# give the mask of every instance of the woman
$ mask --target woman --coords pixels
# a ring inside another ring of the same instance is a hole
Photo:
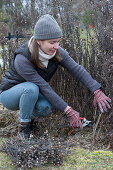
[[[48,83],[54,74],[58,66],[59,65],[63,66],[69,71],[72,76],[82,82],[91,92],[94,96],[94,106],[98,104],[101,112],[107,111],[107,108],[111,108],[108,102],[112,101],[100,90],[101,85],[89,75],[89,74],[82,66],[77,64],[68,54],[63,48],[59,47],[59,43],[62,36],[62,32],[58,24],[54,18],[48,14],[40,17],[35,26],[34,30],[34,34],[29,41],[16,50],[14,57],[12,61],[11,66],[8,72],[6,72],[2,80],[0,87],[1,91],[0,98],[1,103],[8,109],[15,110],[20,109],[19,120],[19,128],[18,133],[21,139],[29,139],[31,131],[30,126],[32,117],[46,116],[50,114],[53,108],[55,108],[61,111],[64,111],[68,118],[70,122],[70,126],[73,128],[83,128],[80,120],[79,113],[70,106],[61,98],[54,91]]]

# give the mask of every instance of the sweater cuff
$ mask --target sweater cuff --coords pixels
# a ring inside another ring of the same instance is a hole
[[[69,108],[72,108],[69,106],[67,106],[64,111],[66,113]]]

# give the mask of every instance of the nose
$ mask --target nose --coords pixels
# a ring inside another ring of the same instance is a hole
[[[55,43],[54,45],[54,49],[57,50],[59,47],[59,43]]]

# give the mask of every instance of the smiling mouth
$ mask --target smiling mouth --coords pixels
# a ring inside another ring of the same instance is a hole
[[[52,50],[53,54],[56,50]]]

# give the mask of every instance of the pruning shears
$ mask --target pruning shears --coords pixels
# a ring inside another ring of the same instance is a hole
[[[81,116],[80,119],[82,123],[83,128],[87,126],[90,127],[92,127],[94,123],[94,121],[90,121],[88,120],[84,117],[82,118]],[[68,136],[72,134],[73,133],[75,129],[71,128],[67,130],[70,130],[68,132]],[[62,131],[63,132],[65,132],[67,128],[63,128]]]
[[[89,127],[93,126],[94,122],[93,121],[89,121],[85,118],[80,117],[80,119],[84,128],[86,126],[91,126]]]

